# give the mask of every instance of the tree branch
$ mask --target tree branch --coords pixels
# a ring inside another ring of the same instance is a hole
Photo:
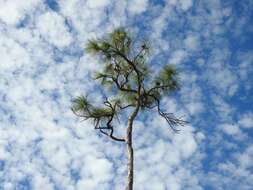
[[[163,112],[161,109],[160,104],[160,100],[158,98],[151,94],[146,94],[151,97],[156,101],[156,105],[148,107],[151,108],[153,108],[157,106],[157,108],[159,115],[163,117],[167,122],[172,130],[177,133],[180,131],[180,130],[175,127],[182,126],[183,126],[188,123],[188,122],[182,119],[181,118],[181,117],[178,118],[172,113]]]
[[[137,75],[139,75],[139,71],[140,72],[131,60],[126,57],[128,56],[125,55],[117,49],[113,49],[112,51],[117,55],[118,55],[124,59],[128,64],[132,66]]]
[[[114,136],[113,133],[113,129],[109,129],[110,131],[109,135],[107,132],[103,131],[104,129],[108,130],[108,128],[103,128],[103,129],[99,127],[100,128],[95,128],[98,129],[99,129],[101,133],[109,137],[113,140],[123,142],[125,142],[125,139],[119,138]]]
[[[148,94],[152,91],[156,89],[164,89],[169,87],[169,85],[163,85],[161,86],[156,86],[148,90],[147,94],[148,92]]]
[[[127,92],[137,93],[137,91],[133,89],[126,88],[122,87],[124,86],[120,84],[118,80],[118,76],[117,78],[112,78],[114,77],[111,78],[116,85],[119,90]]]
[[[143,47],[135,57],[134,57],[133,61],[134,63],[137,59],[145,49]]]
[[[106,127],[100,127],[99,124],[99,120],[97,124],[95,124],[95,129],[99,129],[101,133],[107,136],[116,141],[125,142],[125,139],[119,138],[113,135],[114,129],[112,125],[111,126],[111,122],[112,122],[114,117],[116,114],[116,107],[118,104],[116,101],[114,105],[106,98],[106,101],[104,103],[106,106],[112,109],[112,113],[108,118],[108,120],[106,124]],[[104,130],[108,130],[111,132],[109,133],[105,132]]]
[[[130,105],[122,106],[119,105],[120,109],[125,109],[129,107],[133,107],[135,105],[133,104],[128,104]]]

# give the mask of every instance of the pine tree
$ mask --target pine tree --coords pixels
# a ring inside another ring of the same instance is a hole
[[[103,38],[88,41],[86,45],[86,52],[98,56],[103,63],[103,71],[101,72],[95,73],[95,80],[99,80],[102,86],[109,86],[111,89],[111,97],[105,99],[101,106],[94,106],[87,97],[83,96],[76,97],[73,101],[72,110],[74,114],[83,119],[90,119],[94,121],[94,128],[98,130],[103,134],[109,137],[113,140],[125,143],[127,148],[128,161],[127,168],[127,181],[126,190],[133,190],[134,172],[134,157],[132,133],[133,123],[140,111],[157,109],[158,114],[165,119],[172,130],[176,132],[178,131],[178,126],[183,126],[187,122],[180,118],[176,118],[174,114],[165,112],[161,109],[161,100],[163,96],[170,95],[170,93],[179,89],[179,81],[177,69],[172,65],[168,64],[155,76],[151,75],[150,66],[146,63],[149,53],[149,47],[147,42],[133,42],[129,33],[123,28],[118,28]],[[114,131],[116,127],[114,124],[120,114],[126,114],[129,113],[127,123],[126,134],[123,138],[115,136]]]

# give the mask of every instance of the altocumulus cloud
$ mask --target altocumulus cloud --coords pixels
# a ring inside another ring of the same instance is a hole
[[[144,0],[86,0],[32,0],[20,1],[19,0],[0,1],[0,126],[0,189],[9,190],[19,189],[50,190],[62,189],[67,190],[124,189],[126,170],[126,155],[124,145],[115,143],[95,132],[91,122],[78,122],[69,109],[72,96],[88,93],[97,101],[101,96],[101,91],[91,77],[92,72],[100,69],[99,61],[87,55],[83,48],[87,39],[100,36],[118,26],[125,26],[138,37],[148,38],[152,45],[150,65],[155,71],[168,63],[176,64],[181,74],[182,89],[176,94],[163,100],[163,108],[178,115],[183,115],[191,124],[182,128],[180,134],[175,134],[170,131],[165,121],[155,114],[150,117],[149,112],[139,116],[135,124],[134,133],[134,147],[136,151],[135,182],[135,190],[161,190],[240,189],[244,190],[251,189],[253,185],[253,175],[252,164],[253,154],[252,139],[253,117],[252,81],[253,45],[252,31],[253,5],[251,0],[235,1],[209,0],[205,1],[189,0],[166,0],[162,1]],[[124,123],[120,123],[118,132],[121,136]]]

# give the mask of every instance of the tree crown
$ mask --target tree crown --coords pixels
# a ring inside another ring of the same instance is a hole
[[[132,108],[152,109],[156,107],[160,116],[166,119],[171,128],[175,131],[177,131],[176,126],[180,125],[184,125],[185,121],[175,117],[172,113],[167,113],[162,111],[160,105],[160,101],[163,96],[179,89],[179,85],[178,72],[174,66],[168,64],[159,72],[157,76],[152,76],[148,65],[146,62],[150,48],[146,42],[142,42],[136,49],[136,44],[132,40],[129,33],[123,28],[118,28],[102,39],[93,39],[88,41],[85,49],[87,52],[100,57],[103,62],[103,71],[95,73],[95,80],[99,80],[102,86],[110,86],[115,93],[113,99],[106,98],[103,106],[99,107],[94,106],[88,101],[87,97],[81,96],[77,97],[73,100],[72,111],[78,116],[84,119],[93,119],[95,127],[95,129],[99,129],[102,133],[109,136],[115,140],[124,141],[124,139],[120,139],[114,136],[112,122],[122,110],[133,107]]]

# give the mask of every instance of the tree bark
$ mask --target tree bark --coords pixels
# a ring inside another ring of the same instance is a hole
[[[127,171],[128,169],[127,179],[127,183],[126,190],[133,190],[134,172],[134,153],[132,145],[132,130],[134,118],[137,116],[139,110],[139,106],[138,104],[134,111],[130,116],[128,119],[127,133],[126,136],[127,150],[128,158]]]

